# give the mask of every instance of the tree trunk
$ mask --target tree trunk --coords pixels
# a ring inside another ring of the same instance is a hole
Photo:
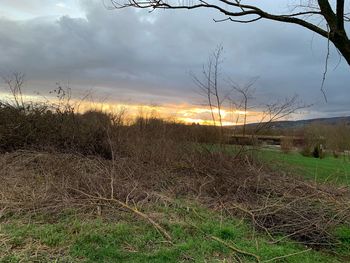
[[[332,34],[331,32],[330,39],[343,56],[349,65],[350,65],[350,41],[347,36],[345,32],[339,32],[336,31]]]

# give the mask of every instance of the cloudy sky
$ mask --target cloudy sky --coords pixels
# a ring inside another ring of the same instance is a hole
[[[268,21],[261,21],[250,24],[237,24],[230,22],[214,23],[213,18],[223,18],[216,12],[208,10],[182,11],[160,10],[150,13],[145,10],[126,9],[122,10],[109,10],[103,0],[29,0],[25,1],[9,0],[0,0],[0,72],[3,76],[14,71],[26,73],[25,93],[32,95],[36,92],[45,95],[56,87],[57,82],[70,86],[78,96],[91,90],[95,96],[111,103],[138,105],[156,105],[169,108],[171,112],[182,111],[186,108],[197,108],[196,112],[188,115],[195,120],[202,117],[196,115],[204,101],[197,93],[190,72],[200,76],[202,65],[207,60],[209,53],[221,44],[224,48],[221,81],[222,90],[228,88],[228,78],[242,85],[257,77],[252,104],[258,105],[298,94],[304,103],[314,105],[302,113],[302,117],[318,117],[350,115],[350,68],[331,46],[329,68],[325,86],[328,99],[326,103],[320,90],[326,55],[327,41],[309,31],[297,26]],[[288,1],[282,1],[277,5],[271,5],[271,1],[265,0],[267,7],[283,11]],[[6,86],[1,83],[2,95]]]

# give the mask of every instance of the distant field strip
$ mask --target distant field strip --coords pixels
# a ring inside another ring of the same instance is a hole
[[[301,175],[308,179],[312,179],[321,182],[330,182],[339,184],[350,185],[350,162],[349,157],[345,156],[340,157],[336,158],[330,156],[326,156],[326,158],[322,159],[315,158],[302,156],[299,152],[293,152],[285,154],[277,150],[268,149],[264,149],[258,152],[258,158],[261,160],[267,160],[273,165],[283,169],[294,169],[293,172],[296,172]]]

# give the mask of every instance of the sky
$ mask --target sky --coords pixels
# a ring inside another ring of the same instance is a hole
[[[327,52],[327,41],[315,34],[299,26],[269,21],[263,21],[247,24],[238,24],[230,22],[215,23],[213,19],[224,18],[218,12],[203,9],[187,11],[167,10],[158,10],[151,12],[133,9],[113,10],[108,9],[108,0],[90,0],[29,0],[25,1],[9,0],[0,0],[0,72],[3,76],[15,72],[23,72],[26,77],[24,92],[29,96],[49,96],[49,92],[57,87],[57,83],[62,86],[69,86],[78,98],[89,92],[98,100],[111,105],[130,105],[134,112],[142,105],[150,105],[188,122],[208,120],[210,113],[204,105],[207,101],[198,94],[198,88],[193,81],[192,74],[201,79],[202,66],[207,62],[209,54],[220,44],[224,49],[219,82],[222,93],[230,89],[231,80],[241,87],[255,78],[254,91],[250,104],[257,112],[265,103],[272,103],[297,94],[305,105],[313,105],[292,118],[330,117],[350,115],[350,68],[331,45],[325,88],[328,102],[325,101],[320,90]],[[281,1],[277,5],[269,0],[264,0],[262,5],[270,10],[286,11],[291,0]],[[0,95],[5,96],[6,84],[0,83]],[[231,95],[239,100],[238,94]]]

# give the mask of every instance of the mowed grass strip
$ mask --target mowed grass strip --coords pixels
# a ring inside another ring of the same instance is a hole
[[[306,157],[297,152],[284,153],[278,150],[263,149],[259,151],[258,150],[257,155],[260,160],[267,161],[272,165],[278,168],[281,168],[287,171],[294,172],[308,179],[315,180],[319,182],[327,182],[344,185],[350,185],[350,161],[349,157],[340,156],[338,159],[328,155],[322,159],[310,157]]]
[[[339,185],[350,185],[350,156],[341,156],[336,158],[328,154],[322,159],[304,156],[300,153],[296,151],[293,151],[289,153],[284,153],[278,149],[263,147],[252,148],[251,146],[244,146],[243,151],[241,146],[231,145],[226,145],[222,148],[216,144],[203,144],[198,148],[201,150],[216,152],[223,151],[232,154],[242,153],[254,156],[257,160],[278,171],[285,171],[290,173],[299,175],[309,180],[315,180],[322,183],[327,182]]]
[[[63,215],[53,221],[49,216],[42,217],[38,216],[30,218],[12,216],[2,220],[1,224],[0,249],[0,262],[160,262],[237,262],[237,257],[243,262],[256,262],[255,258],[251,256],[237,253],[227,246],[211,238],[215,237],[238,249],[258,255],[262,262],[321,262],[344,262],[347,252],[342,251],[343,257],[318,252],[301,245],[288,241],[276,244],[272,244],[265,235],[256,232],[244,221],[231,219],[200,206],[191,204],[183,200],[178,200],[179,205],[163,206],[154,207],[147,212],[165,227],[172,236],[172,243],[167,242],[151,225],[139,220],[128,214],[119,215],[119,220],[97,218],[68,214]],[[286,257],[282,259],[268,261],[277,257]],[[345,234],[343,230],[339,230],[341,234]]]

